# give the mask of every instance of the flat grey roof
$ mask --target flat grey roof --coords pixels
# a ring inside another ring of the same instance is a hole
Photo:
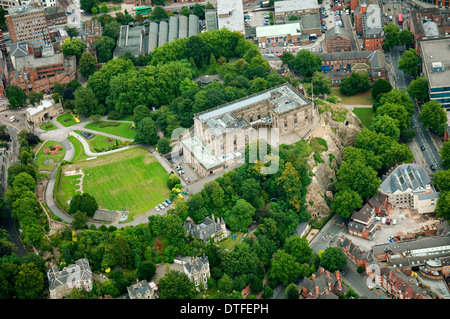
[[[278,1],[274,2],[274,7],[275,13],[278,13],[301,10],[314,9],[319,9],[319,5],[317,0],[286,0],[284,1]]]
[[[245,32],[244,21],[243,4],[242,0],[217,0],[218,24],[218,29],[226,28],[232,31],[238,31],[243,33]]]
[[[381,32],[385,32],[383,31],[382,16],[382,12],[379,6],[374,4],[370,4],[367,8],[367,9],[363,16],[364,35],[370,35],[377,34]]]
[[[238,110],[252,104],[260,102],[265,100],[270,99],[272,92],[277,91],[282,91],[289,95],[291,99],[295,99],[300,105],[304,105],[310,103],[302,97],[296,92],[294,92],[287,84],[282,86],[278,87],[244,99],[238,101],[225,106],[214,109],[208,112],[199,114],[198,116],[199,120],[203,121],[220,116],[224,114]],[[280,113],[287,111],[293,107],[290,103],[286,97],[273,100],[279,104],[279,106],[275,107],[274,111]]]
[[[428,80],[430,87],[450,87],[450,72],[447,67],[443,72],[432,72],[432,63],[437,62],[441,62],[445,65],[450,65],[450,39],[439,39],[427,41],[420,41],[422,60],[423,58],[423,66],[426,72],[426,76]]]
[[[195,136],[184,139],[180,141],[191,153],[198,162],[206,169],[210,169],[215,167],[221,165],[221,163],[217,158],[212,150],[196,136]]]

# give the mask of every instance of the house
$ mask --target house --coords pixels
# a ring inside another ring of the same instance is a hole
[[[208,258],[204,253],[202,257],[191,257],[188,261],[183,263],[184,272],[195,285],[198,291],[201,284],[205,290],[207,288],[207,281],[210,276],[210,271]]]
[[[325,42],[328,53],[344,51],[352,51],[351,40],[351,33],[346,29],[336,25],[336,26],[326,31],[325,36]]]
[[[375,275],[375,280],[382,289],[388,294],[388,296],[394,299],[432,299],[428,294],[426,289],[421,288],[418,283],[413,277],[407,276],[397,269],[393,269],[389,267],[383,267],[379,269],[379,273]]]
[[[88,292],[92,289],[92,272],[87,259],[83,258],[76,261],[75,264],[71,264],[60,271],[58,267],[54,266],[49,269],[47,273],[49,287],[50,299],[59,299],[63,298],[71,292],[75,287],[79,290],[83,289]]]
[[[439,198],[439,194],[431,183],[431,174],[428,169],[418,164],[411,163],[409,164],[402,164],[393,168],[382,177],[382,181],[379,190],[381,193],[388,196],[389,203],[391,203],[393,208],[402,208],[415,209],[419,214],[430,213],[434,212],[437,199]]]
[[[189,216],[185,223],[185,227],[188,233],[190,233],[193,237],[198,238],[204,241],[205,243],[212,239],[215,243],[229,236],[229,231],[227,231],[225,222],[223,218],[214,220],[214,214],[212,214],[211,218],[206,216],[201,224],[196,224]]]
[[[345,295],[349,290],[348,286],[344,285],[342,281],[342,276],[338,270],[333,273],[327,270],[320,266],[316,273],[312,275],[311,279],[304,277],[298,285],[299,289],[299,294],[301,299],[338,299],[338,295]]]
[[[156,293],[157,287],[155,283],[153,282],[148,282],[145,280],[138,281],[137,279],[137,283],[132,285],[128,287],[127,288],[130,299],[156,299]]]
[[[345,254],[355,263],[357,267],[361,266],[365,268],[365,270],[372,261],[372,256],[370,251],[365,251],[360,249],[357,245],[353,244],[351,240],[348,238],[344,236],[342,236],[341,241],[341,247]]]
[[[366,51],[343,51],[331,53],[324,53],[320,54],[322,61],[322,66],[321,68],[327,76],[331,78],[333,87],[338,87],[342,78],[349,76],[353,72],[367,72],[369,75],[370,81],[373,85],[380,77],[388,81],[389,79],[387,66],[385,56],[381,50],[370,51],[364,50]]]

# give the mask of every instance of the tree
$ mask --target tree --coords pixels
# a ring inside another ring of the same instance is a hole
[[[445,141],[447,142],[444,142],[442,147],[440,151],[441,165],[446,169],[450,169],[450,141]]]
[[[363,202],[361,196],[357,192],[350,190],[343,190],[343,191],[336,193],[333,199],[331,206],[332,211],[337,214],[344,218],[348,218],[352,215],[353,211],[361,208]]]
[[[439,217],[449,219],[450,217],[450,191],[446,191],[444,192],[440,192],[439,197],[437,201],[435,212],[437,217]]]
[[[150,111],[148,107],[144,105],[137,105],[133,110],[133,120],[137,126],[142,119],[147,117],[151,117],[151,115]]]
[[[175,174],[170,174],[167,182],[168,188],[171,190],[175,185],[180,184],[180,178]]]
[[[349,77],[344,77],[341,81],[340,86],[340,92],[345,95],[352,95],[357,93],[366,91],[370,89],[370,81],[369,76],[367,72],[352,72]]]
[[[422,123],[424,128],[438,131],[439,126],[447,124],[447,115],[445,110],[444,110],[439,102],[433,100],[428,102],[424,104],[418,118]]]
[[[80,0],[80,8],[89,13],[92,13],[92,8],[97,7],[97,1],[95,0]]]
[[[208,65],[212,52],[210,47],[201,37],[197,36],[192,36],[188,38],[186,45],[186,55],[188,59],[191,58],[193,59],[197,68],[201,68],[204,65]]]
[[[100,12],[103,13],[107,13],[108,9],[107,5],[105,4],[107,3],[102,3],[100,8]]]
[[[163,20],[168,18],[168,15],[166,11],[163,7],[159,6],[157,6],[153,8],[153,12],[151,16],[151,19],[154,20]]]
[[[162,299],[193,299],[196,294],[196,290],[193,282],[191,282],[186,274],[181,272],[177,272],[172,270],[159,279],[158,283],[160,287],[158,291],[159,297]]]
[[[399,34],[399,43],[403,45],[408,48],[409,47],[412,45],[414,37],[414,35],[411,31],[406,29],[402,29]]]
[[[222,292],[226,294],[228,294],[232,292],[233,288],[233,280],[229,275],[225,274],[218,280],[217,285],[218,289]]]
[[[293,14],[289,16],[289,21],[295,21],[299,19],[297,15]]]
[[[299,291],[298,286],[294,283],[292,283],[288,285],[285,291],[284,295],[287,296],[288,299],[299,299]]]
[[[433,184],[441,191],[450,191],[450,170],[440,170],[433,174]]]
[[[66,25],[65,28],[65,30],[70,38],[71,41],[73,37],[77,37],[79,34],[79,32],[76,27],[71,27]]]
[[[96,98],[93,92],[90,88],[86,87],[79,87],[74,93],[74,110],[77,114],[82,115],[82,114],[87,115],[94,113],[97,107],[98,103]]]
[[[98,209],[98,205],[96,200],[95,197],[87,193],[82,193],[84,194],[77,194],[71,199],[69,208],[69,212],[70,214],[74,214],[79,211],[85,213],[88,217],[92,217],[97,209]]]
[[[315,71],[320,71],[322,63],[322,60],[320,56],[311,52],[308,50],[300,50],[297,54],[288,64],[292,69],[299,71],[303,75],[308,77],[313,75]]]
[[[238,199],[236,203],[232,209],[226,212],[224,217],[227,224],[231,230],[240,230],[246,232],[248,227],[253,221],[253,217],[255,212],[255,208],[249,203],[244,199]]]
[[[83,212],[77,211],[73,216],[72,224],[73,228],[77,230],[80,229],[85,229],[87,228],[87,224],[88,218],[87,214]]]
[[[188,16],[192,13],[190,9],[187,7],[185,7],[180,10],[180,15]]]
[[[376,114],[378,116],[386,115],[393,119],[397,121],[400,132],[408,127],[409,127],[411,119],[410,115],[403,105],[390,103],[389,102],[384,104],[377,109]]]
[[[157,132],[157,128],[155,122],[150,117],[146,117],[141,120],[138,125],[135,137],[135,141],[138,143],[141,143],[149,145],[156,145],[158,138]]]
[[[381,94],[389,92],[392,90],[392,87],[390,83],[386,80],[382,78],[379,78],[374,84],[372,87],[371,92],[373,99],[376,99],[379,94]]]
[[[97,5],[95,5],[95,6],[90,9],[92,10],[90,10],[93,15],[97,15],[99,11],[99,9]]]
[[[330,78],[326,76],[323,72],[320,72],[316,71],[313,76],[312,79],[313,95],[319,95],[330,94],[331,90],[332,82]]]
[[[0,229],[0,258],[6,255],[9,255],[16,251],[17,247],[10,241],[10,237],[6,229]],[[1,298],[1,293],[0,296]]]
[[[21,106],[26,104],[27,98],[27,96],[24,90],[19,87],[15,85],[11,85],[6,87],[5,93],[9,103],[9,108],[11,108],[15,109]]]
[[[86,48],[86,44],[82,41],[79,39],[74,39],[72,40],[66,39],[62,45],[61,48],[61,53],[62,51],[65,57],[66,57],[74,55],[76,56],[77,61],[79,61]]]
[[[80,72],[80,74],[84,77],[88,77],[93,74],[94,74],[97,69],[97,63],[96,59],[92,56],[92,54],[88,52],[84,52],[81,57],[79,63],[78,68]]]
[[[98,62],[100,63],[104,63],[109,61],[112,57],[112,50],[115,46],[115,40],[107,36],[102,36],[98,38],[100,39],[94,40],[94,44],[97,50],[98,56]]]
[[[308,241],[304,238],[297,236],[292,236],[285,240],[284,247],[283,247],[286,252],[294,257],[297,262],[301,264],[306,263],[311,258],[312,254],[312,250],[309,246],[309,245]]]
[[[411,75],[412,76],[416,75],[418,68],[420,64],[421,60],[420,56],[416,53],[416,50],[411,48],[403,53],[401,57],[398,62],[398,68],[403,71],[403,72]]]
[[[157,143],[157,146],[158,150],[161,154],[165,154],[169,153],[172,149],[172,148],[170,145],[170,139],[166,138],[160,138]]]
[[[28,97],[29,103],[34,106],[35,104],[39,104],[41,100],[42,100],[44,96],[44,92],[42,91],[37,92],[33,91],[31,91],[30,93],[29,91]]]
[[[156,268],[155,264],[151,261],[143,261],[138,264],[136,271],[136,277],[140,280],[145,280],[150,281],[152,278],[156,273]]]
[[[413,98],[424,101],[428,99],[428,80],[423,77],[419,77],[413,80],[412,80],[410,84],[407,89],[408,94]]]
[[[400,28],[396,25],[394,23],[390,23],[383,27],[385,34],[385,39],[383,43],[383,47],[388,51],[393,47],[398,45],[400,42]]]
[[[377,115],[372,119],[371,128],[372,130],[378,133],[381,133],[392,138],[393,140],[398,141],[400,136],[400,130],[398,125],[398,121],[391,118],[390,116],[386,115]]]
[[[205,17],[205,13],[203,8],[200,4],[196,3],[198,4],[195,4],[193,10],[193,14],[197,16],[201,19],[204,19]]]
[[[297,262],[294,257],[283,250],[278,250],[274,255],[271,261],[271,267],[269,271],[269,278],[278,282],[280,282],[284,285],[287,285],[295,281],[300,274],[300,263]]]
[[[377,176],[377,172],[369,166],[367,166],[365,162],[359,161],[354,161],[350,163],[343,161],[337,172],[337,180],[336,187],[338,191],[351,190],[357,192],[364,199],[368,198],[376,194],[381,183],[381,179]]]
[[[115,40],[119,34],[120,32],[120,27],[121,27],[120,23],[115,20],[112,20],[107,23],[105,23],[104,29],[102,34],[103,36],[107,36]]]
[[[44,275],[37,267],[34,263],[26,263],[19,266],[17,274],[15,278],[15,291],[19,299],[39,299],[43,293],[44,287]]]
[[[347,263],[347,258],[345,254],[340,247],[327,247],[321,256],[321,260],[320,265],[326,269],[331,272],[333,272],[337,270],[343,270],[345,267]]]

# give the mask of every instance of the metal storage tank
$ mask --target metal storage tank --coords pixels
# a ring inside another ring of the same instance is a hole
[[[178,17],[174,16],[171,16],[169,20],[169,26],[168,41],[169,43],[176,39],[178,36]]]

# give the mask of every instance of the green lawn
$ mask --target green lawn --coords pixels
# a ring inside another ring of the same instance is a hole
[[[372,95],[370,91],[359,93],[356,94],[351,96],[346,96],[342,94],[341,93],[339,89],[340,88],[332,88],[331,91],[331,96],[336,96],[340,98],[341,99],[341,103],[347,105],[373,105],[374,99],[373,101]]]
[[[130,128],[130,123],[122,123],[111,121],[102,121],[97,124],[91,123],[90,123],[84,126],[87,129],[89,129],[101,132],[106,133],[125,138],[130,139],[134,139],[136,132],[136,130]],[[104,125],[109,123],[119,123],[119,125],[115,126],[109,126],[101,127]]]
[[[64,157],[65,153],[65,148],[63,147],[58,154],[50,155],[52,154],[48,153],[48,159],[53,159],[54,164],[44,164],[44,163],[47,158],[47,154],[43,153],[46,148],[50,148],[56,145],[60,145],[63,146],[59,143],[54,141],[48,140],[42,145],[36,157],[36,164],[38,167],[38,171],[52,171],[57,167],[59,162],[61,162]]]
[[[236,244],[240,242],[241,238],[243,238],[244,233],[242,232],[231,232],[230,236],[223,240],[218,243],[219,246],[225,249],[232,250]],[[234,242],[233,240],[233,234],[236,234]]]
[[[71,113],[66,113],[59,116],[58,115],[57,121],[62,124],[62,125],[66,127],[71,126],[78,123],[76,121],[74,118]]]
[[[54,124],[50,122],[47,122],[43,124],[39,127],[43,130],[49,131],[54,130],[56,130],[58,127]]]
[[[77,162],[73,164],[63,166],[63,172],[59,189],[61,198],[65,202],[71,199],[75,193],[74,177],[63,176],[65,171],[80,168],[85,174],[83,182],[83,191],[92,194],[96,199],[101,208],[112,210],[121,210],[125,208],[130,212],[130,216],[143,213],[151,209],[169,197],[170,191],[167,186],[168,174],[165,169],[161,166],[157,160],[153,158],[147,150],[143,148],[134,148],[108,155],[102,156],[92,160]]]
[[[354,114],[360,119],[362,123],[365,127],[369,128],[371,124],[373,113],[374,113],[372,108],[354,108],[353,111]]]
[[[80,161],[87,160],[85,159],[90,157],[86,155],[84,151],[84,148],[82,144],[78,139],[73,136],[69,136],[68,138],[69,140],[73,145],[75,150],[73,159],[72,160],[73,163]]]
[[[112,146],[116,145],[116,140],[118,144],[121,142],[120,140],[112,139],[103,135],[99,134],[95,134],[94,138],[89,139],[85,138],[82,134],[81,136],[82,131],[76,130],[74,131],[77,133],[88,142],[91,151],[94,152],[101,152],[102,148],[106,151],[110,146]]]

